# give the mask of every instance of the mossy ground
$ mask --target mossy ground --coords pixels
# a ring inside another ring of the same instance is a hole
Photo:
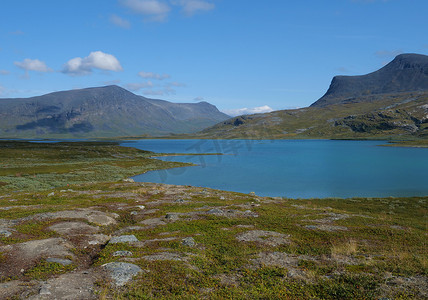
[[[107,182],[71,184],[48,190],[10,190],[0,193],[0,218],[6,224],[15,219],[11,237],[0,236],[0,247],[29,241],[61,236],[48,228],[55,223],[69,221],[65,219],[40,219],[33,217],[40,213],[88,209],[117,214],[116,224],[100,226],[99,233],[107,235],[134,234],[139,243],[106,244],[96,247],[81,247],[76,243],[72,267],[67,268],[40,260],[18,275],[1,274],[2,280],[45,280],[66,272],[88,268],[98,270],[103,264],[115,261],[132,262],[146,271],[122,288],[116,288],[105,281],[97,281],[100,298],[109,299],[361,299],[377,299],[384,297],[395,299],[424,299],[427,295],[428,258],[426,249],[428,197],[390,198],[313,199],[304,200],[265,197],[199,188],[146,183],[117,182]],[[287,236],[287,243],[270,244],[259,241],[239,241],[237,235],[253,230],[275,232]],[[103,152],[99,149],[92,159],[99,161],[111,156],[109,151]],[[181,239],[192,236],[196,243],[195,247],[184,246]],[[132,252],[130,257],[112,256],[118,249]],[[148,259],[165,253],[174,255],[174,259]],[[149,219],[163,221],[154,226],[142,224]],[[10,259],[7,253],[0,252],[0,264]],[[170,220],[164,217],[170,213],[178,213],[178,218]],[[224,214],[208,213],[213,208],[220,209]],[[25,174],[31,169],[13,169]],[[61,163],[52,167],[58,173]],[[58,161],[54,150],[52,161]],[[14,159],[10,152],[8,164]],[[71,237],[63,237],[71,242],[75,242]],[[18,162],[23,153],[17,152]],[[81,151],[90,146],[81,145]],[[130,173],[121,173],[123,179]],[[96,225],[84,220],[79,220],[91,225]],[[272,259],[263,259],[263,255]]]

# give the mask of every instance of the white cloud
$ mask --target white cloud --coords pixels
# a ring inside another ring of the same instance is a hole
[[[25,61],[19,62],[14,62],[15,65],[20,68],[25,70],[26,72],[30,71],[45,72],[49,72],[53,71],[52,69],[48,68],[45,62],[41,61],[37,59],[29,59],[27,58],[23,60]]]
[[[203,97],[199,96],[197,97],[192,100],[196,101],[200,102],[198,101],[202,101],[205,99]]]
[[[156,0],[118,0],[122,5],[130,9],[135,13],[145,16],[147,21],[156,21],[160,22],[165,21],[171,9],[169,5],[162,1]]]
[[[265,113],[272,112],[273,110],[272,108],[266,105],[263,106],[251,108],[244,108],[227,110],[223,110],[224,113],[231,116],[246,115],[250,114]]]
[[[11,73],[7,70],[0,70],[0,75],[8,75]]]
[[[142,71],[138,73],[138,77],[139,76],[145,79],[152,79],[161,80],[170,78],[170,75],[166,74],[159,74],[151,72],[146,72]]]
[[[190,16],[194,15],[196,13],[211,10],[215,8],[214,4],[204,0],[178,0],[173,2],[173,4],[178,5],[182,7],[182,11],[185,15]]]
[[[116,15],[112,15],[109,20],[110,20],[111,23],[117,26],[122,28],[129,29],[131,26],[130,22],[127,20],[120,17]]]
[[[86,75],[91,73],[94,69],[98,69],[108,71],[122,71],[123,69],[116,57],[110,54],[104,53],[100,51],[90,52],[89,56],[83,58],[79,57],[74,58],[68,61],[64,66],[62,72],[71,75]]]
[[[142,89],[151,88],[153,88],[154,85],[153,84],[151,81],[146,81],[148,82],[138,83],[130,83],[125,85],[126,89],[127,89],[131,91],[138,91]]]

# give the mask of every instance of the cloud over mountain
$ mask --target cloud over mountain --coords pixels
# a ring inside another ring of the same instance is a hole
[[[250,114],[265,113],[272,112],[273,110],[272,108],[267,105],[265,105],[263,106],[251,108],[243,108],[237,109],[223,110],[224,113],[231,116],[246,115]]]
[[[26,71],[49,72],[53,71],[51,70],[44,62],[37,59],[31,59],[27,58],[20,62],[14,62],[15,65],[20,68]]]
[[[96,52],[91,52],[88,56],[83,58],[79,57],[74,58],[68,61],[64,66],[62,72],[66,74],[73,75],[86,75],[92,73],[93,69],[96,69],[108,71],[114,71],[116,72],[124,70],[117,58],[110,54],[104,53],[100,51],[94,51]]]

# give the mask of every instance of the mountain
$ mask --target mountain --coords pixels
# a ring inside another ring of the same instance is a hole
[[[310,106],[324,106],[332,104],[344,102],[361,101],[363,100],[362,96],[388,94],[405,92],[424,91],[428,91],[428,56],[417,54],[401,54],[388,64],[382,68],[370,74],[359,76],[338,76],[334,77],[328,90],[324,96]]]
[[[192,103],[173,103],[162,100],[150,99],[136,95],[120,87],[114,86],[108,86],[57,92],[35,97],[28,98],[0,99],[0,137],[15,138],[73,138],[128,136],[143,135],[162,135],[195,132],[229,118],[214,106],[206,102]]]
[[[413,138],[428,139],[428,56],[416,54],[403,54],[398,56],[391,62],[379,70],[363,76],[338,76],[334,78],[326,94],[307,108],[277,111],[269,113],[241,116],[229,119],[204,130],[196,135],[200,138],[249,138],[253,139],[286,138]]]

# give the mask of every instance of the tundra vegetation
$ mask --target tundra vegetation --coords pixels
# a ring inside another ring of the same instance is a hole
[[[378,299],[424,299],[428,298],[427,275],[428,262],[426,249],[427,227],[427,197],[391,198],[307,199],[274,198],[195,187],[132,182],[128,177],[148,170],[184,166],[180,163],[163,162],[152,158],[155,154],[108,143],[34,143],[1,142],[0,245],[0,299],[43,299],[47,298],[88,299]]]

